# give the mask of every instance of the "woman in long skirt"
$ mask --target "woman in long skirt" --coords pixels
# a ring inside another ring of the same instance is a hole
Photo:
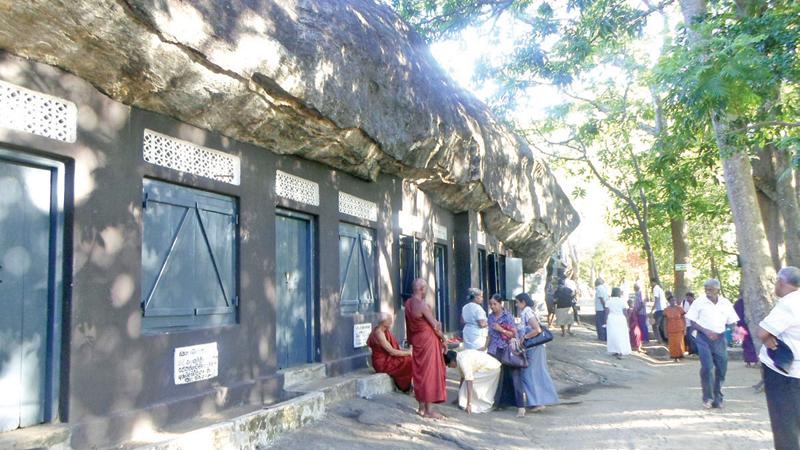
[[[542,411],[545,405],[555,404],[560,401],[548,370],[545,344],[528,348],[526,354],[528,361],[528,367],[521,369],[522,383],[525,395],[525,406],[532,407],[534,412]],[[519,332],[519,339],[522,344],[525,339],[538,335],[542,330],[533,310],[534,302],[526,292],[516,295],[516,305],[520,312],[521,321]],[[525,410],[518,411],[518,417],[524,416]]]
[[[612,354],[618,358],[631,354],[631,343],[629,337],[629,330],[626,315],[627,306],[621,298],[621,288],[613,287],[610,297],[606,304],[605,312],[606,316],[607,346],[608,353]]]
[[[633,300],[629,300],[628,305],[629,307],[626,314],[628,323],[630,344],[633,350],[638,352],[642,352],[642,336],[639,324],[639,319]]]

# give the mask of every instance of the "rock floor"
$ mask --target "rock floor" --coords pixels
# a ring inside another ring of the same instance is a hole
[[[675,363],[638,355],[618,360],[606,354],[604,344],[595,340],[593,330],[576,327],[574,337],[557,338],[547,346],[551,372],[563,402],[521,419],[515,418],[515,410],[508,409],[477,415],[467,415],[455,405],[458,384],[452,369],[448,375],[448,402],[439,408],[447,418],[440,421],[424,420],[415,414],[416,403],[412,397],[399,393],[342,402],[330,408],[325,419],[310,426],[287,434],[274,443],[274,448],[365,449],[458,448],[463,449],[704,449],[751,449],[772,448],[772,440],[763,393],[755,393],[751,386],[760,380],[760,370],[745,367],[744,362],[730,360],[725,387],[725,404],[722,410],[703,410],[699,382],[699,360],[691,358]]]

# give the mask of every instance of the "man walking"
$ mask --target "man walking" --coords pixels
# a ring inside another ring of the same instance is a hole
[[[652,296],[654,304],[650,312],[653,314],[654,320],[653,331],[656,336],[656,339],[660,342],[664,342],[663,324],[664,310],[666,303],[665,293],[659,284],[658,280],[652,277],[651,282],[653,287],[652,292]]]
[[[770,313],[760,322],[757,335],[764,344],[761,349],[759,358],[763,366],[763,379],[774,442],[775,450],[800,450],[800,361],[800,298],[800,269],[789,265],[778,272],[774,293],[780,298]],[[776,350],[778,346],[778,339],[792,350],[794,360],[789,366],[777,365],[766,349]]]
[[[602,341],[606,341],[607,337],[605,328],[606,322],[605,305],[609,298],[609,293],[607,288],[601,278],[597,278],[595,281],[595,323],[598,339]]]
[[[725,379],[727,368],[727,345],[724,335],[727,325],[733,324],[738,321],[738,317],[730,301],[720,295],[720,282],[715,279],[709,279],[704,284],[705,295],[699,298],[693,302],[686,316],[691,323],[692,328],[697,331],[696,345],[701,364],[700,376],[701,380],[703,407],[708,408],[721,408],[723,403],[722,385]]]

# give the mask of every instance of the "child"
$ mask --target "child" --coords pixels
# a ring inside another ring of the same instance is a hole
[[[664,310],[664,315],[666,322],[667,336],[670,355],[676,363],[683,356],[685,351],[685,343],[684,339],[685,331],[685,321],[684,317],[685,313],[683,309],[676,304],[676,300],[672,294],[668,292],[667,299],[669,306]]]

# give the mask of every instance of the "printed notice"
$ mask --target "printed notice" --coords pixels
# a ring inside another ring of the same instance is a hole
[[[174,349],[174,381],[176,385],[185,384],[213,378],[218,375],[218,351],[217,342],[204,344],[186,347],[182,347]]]
[[[362,323],[358,324],[354,324],[354,348],[358,348],[363,347],[367,345],[367,341],[370,334],[372,328],[370,323]]]

